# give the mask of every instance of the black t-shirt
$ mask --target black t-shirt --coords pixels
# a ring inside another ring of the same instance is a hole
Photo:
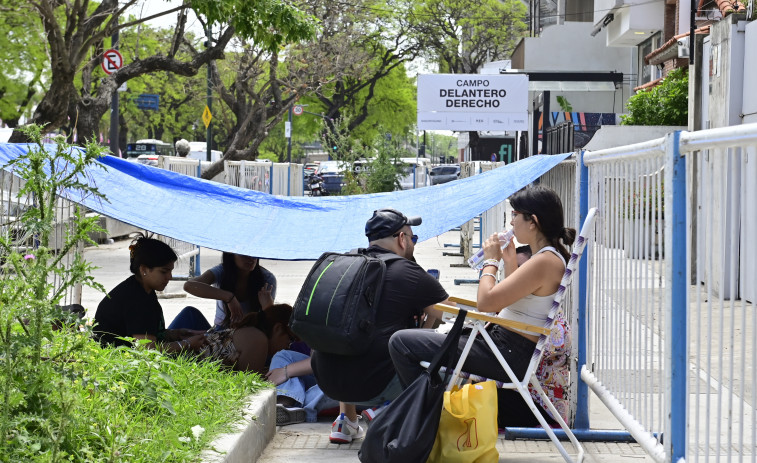
[[[95,316],[95,335],[102,344],[123,345],[130,345],[126,341],[115,339],[118,337],[138,335],[151,335],[161,338],[165,329],[165,323],[162,308],[158,301],[156,293],[147,293],[133,274],[113,289],[99,304]]]
[[[406,259],[399,259],[388,263],[380,304],[377,310],[376,321],[377,332],[370,348],[365,354],[357,356],[344,356],[313,351],[312,366],[319,385],[325,394],[335,400],[346,402],[360,402],[369,400],[379,395],[386,387],[396,373],[388,349],[389,338],[398,330],[416,327],[417,320],[422,319],[424,308],[447,299],[448,295],[439,282],[425,271],[418,264]],[[389,253],[385,249],[372,245],[366,252],[370,254]]]

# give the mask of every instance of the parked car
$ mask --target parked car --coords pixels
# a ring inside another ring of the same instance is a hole
[[[443,184],[457,179],[460,177],[460,165],[440,165],[432,168],[429,174],[430,180],[431,185]]]
[[[344,185],[343,176],[344,171],[348,168],[348,163],[341,161],[322,161],[316,171],[316,174],[320,176],[323,180],[323,188],[329,194],[339,194]]]

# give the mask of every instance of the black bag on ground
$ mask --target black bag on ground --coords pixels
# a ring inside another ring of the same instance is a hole
[[[463,323],[467,312],[461,309],[454,325],[429,367],[394,400],[371,422],[358,455],[361,463],[417,463],[426,461],[432,449],[436,437],[442,410],[444,392],[454,366],[458,360],[457,349],[462,330]],[[438,373],[441,366],[446,366],[446,373],[442,379]]]
[[[291,321],[291,328],[295,334],[313,349],[327,353],[343,355],[359,355],[365,353],[371,344],[375,328],[376,308],[380,302],[387,263],[402,258],[394,253],[382,253],[375,256],[365,254],[359,249],[358,252],[345,254],[335,253],[325,253],[316,262],[309,273],[294,305]]]

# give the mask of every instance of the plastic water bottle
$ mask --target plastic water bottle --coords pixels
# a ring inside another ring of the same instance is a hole
[[[484,251],[482,247],[475,255],[468,259],[468,264],[472,269],[476,270],[480,270],[483,264],[484,260]],[[510,230],[504,231],[498,233],[498,237],[502,250],[508,245],[514,236],[514,232],[511,228]]]

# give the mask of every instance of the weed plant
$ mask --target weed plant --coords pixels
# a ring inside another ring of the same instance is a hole
[[[15,231],[3,226],[0,236],[0,426],[0,462],[162,462],[195,461],[212,436],[239,418],[240,405],[245,397],[265,384],[258,375],[233,373],[212,362],[197,362],[190,358],[170,357],[144,347],[105,349],[92,340],[90,327],[70,319],[57,307],[70,289],[79,284],[104,290],[90,275],[92,268],[75,249],[78,242],[89,240],[89,233],[99,230],[96,217],[87,218],[79,209],[67,223],[67,233],[60,246],[50,247],[52,233],[56,226],[56,203],[62,198],[75,200],[86,196],[106,200],[92,183],[88,173],[100,165],[94,161],[104,152],[94,143],[83,149],[71,147],[58,138],[56,145],[42,145],[40,128],[30,127],[26,135],[34,142],[25,153],[4,167],[25,181],[18,195],[33,198],[33,205],[24,212]],[[64,257],[70,252],[75,253],[69,263],[64,266]]]

